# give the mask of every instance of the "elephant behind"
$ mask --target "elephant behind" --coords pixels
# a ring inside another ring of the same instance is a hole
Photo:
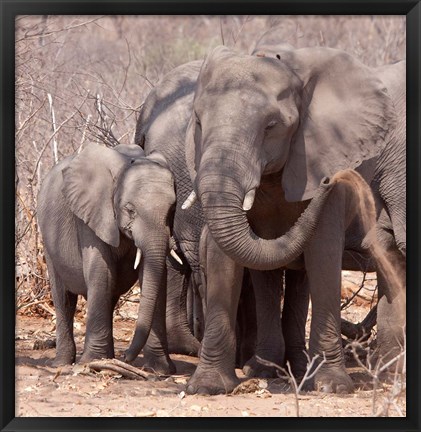
[[[204,224],[203,214],[199,203],[194,204],[187,210],[182,210],[181,206],[192,190],[191,180],[186,166],[185,155],[185,132],[190,117],[197,76],[201,66],[202,61],[194,61],[180,66],[169,72],[149,94],[142,107],[136,126],[135,143],[144,149],[146,156],[156,151],[160,152],[168,162],[168,166],[174,177],[176,193],[176,203],[174,217],[173,235],[175,242],[175,246],[183,261],[183,267],[173,260],[168,261],[168,290],[167,319],[168,337],[170,352],[197,355],[200,347],[199,341],[193,336],[186,317],[187,290],[194,290],[197,294],[201,287],[201,282],[198,247],[202,228]]]
[[[343,250],[352,251],[352,235],[348,236],[353,217],[345,188],[337,188],[330,199],[323,217],[316,221],[317,228],[310,243],[306,244],[289,234],[295,222],[305,208],[313,203],[318,185],[324,176],[334,177],[337,172],[349,168],[357,168],[368,184],[373,181],[378,157],[397,131],[397,110],[385,86],[375,72],[344,52],[327,48],[313,48],[291,49],[283,44],[280,55],[243,56],[223,47],[216,48],[207,57],[199,75],[192,114],[187,133],[186,156],[195,191],[201,202],[209,229],[219,255],[224,254],[232,268],[223,290],[216,285],[224,283],[216,275],[213,279],[212,300],[207,307],[214,310],[211,322],[207,321],[201,360],[188,388],[190,392],[206,391],[215,392],[227,391],[236,382],[228,354],[211,352],[213,348],[231,344],[231,318],[237,299],[235,284],[238,265],[256,270],[255,279],[262,285],[273,285],[267,272],[293,262],[303,247],[304,259],[295,264],[297,269],[306,269],[313,302],[313,314],[310,347],[311,355],[326,353],[327,361],[315,378],[326,391],[351,391],[352,385],[344,367],[340,336],[339,289]],[[215,293],[230,292],[233,303],[228,303]],[[359,236],[357,246],[368,255],[363,236]]]
[[[54,365],[71,364],[76,360],[76,350],[73,334],[73,321],[78,295],[85,296],[88,309],[84,350],[80,362],[88,362],[94,359],[115,357],[112,330],[112,315],[119,296],[129,290],[138,278],[142,289],[135,335],[136,347],[141,349],[150,335],[150,350],[146,355],[148,365],[164,373],[174,372],[175,368],[168,355],[165,322],[166,264],[175,198],[173,177],[163,156],[156,153],[147,158],[140,147],[121,145],[111,148],[92,143],[77,155],[69,156],[53,167],[44,180],[39,193],[37,210],[40,229],[43,237],[47,264],[56,314],[57,352]]]
[[[377,219],[377,236],[384,249],[389,261],[393,262],[398,281],[394,284],[388,283],[388,278],[383,271],[378,272],[379,286],[379,301],[377,311],[378,332],[377,337],[380,354],[385,362],[398,355],[404,343],[405,313],[405,294],[401,287],[405,287],[406,267],[406,99],[406,61],[402,60],[394,63],[375,68],[372,71],[384,84],[391,99],[395,113],[394,119],[390,119],[391,132],[385,146],[376,157],[357,168],[370,182],[376,205]],[[347,231],[347,238],[342,268],[346,270],[377,271],[376,265],[361,246],[361,238],[365,236],[360,220],[356,220]],[[286,60],[294,51],[294,47],[279,40],[276,27],[263,34],[253,49],[253,55],[264,56]],[[292,286],[300,280],[300,287],[290,289],[294,291],[298,288],[302,293],[309,289],[305,285],[306,276],[290,274],[286,283]],[[293,306],[297,310],[304,310],[308,301],[302,294],[301,299],[302,304]],[[303,347],[304,335],[304,323],[301,321],[301,343]],[[301,363],[306,360],[302,358]]]

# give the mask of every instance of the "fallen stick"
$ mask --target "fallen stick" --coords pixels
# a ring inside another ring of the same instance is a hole
[[[156,379],[157,377],[155,374],[146,372],[119,360],[115,359],[104,359],[100,360],[93,361],[88,364],[89,368],[95,371],[108,370],[115,372],[129,379],[133,379],[140,380],[138,379],[149,380]]]

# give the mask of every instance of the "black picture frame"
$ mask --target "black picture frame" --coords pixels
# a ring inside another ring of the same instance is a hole
[[[419,1],[397,0],[311,1],[307,0],[287,1],[279,0],[259,2],[253,1],[185,1],[89,1],[83,2],[50,0],[44,1],[0,0],[1,30],[1,142],[0,149],[1,177],[0,290],[0,431],[49,430],[87,431],[96,430],[218,430],[231,429],[246,430],[325,430],[360,431],[377,429],[386,431],[395,430],[415,431],[420,429],[420,340],[421,330],[419,317],[420,305],[419,253],[420,249],[419,220],[420,186],[420,113],[421,99],[420,94],[421,6]],[[408,215],[407,296],[407,416],[403,418],[179,418],[15,418],[14,332],[15,326],[15,302],[13,285],[15,285],[14,232],[14,91],[14,16],[22,14],[85,14],[89,15],[108,14],[129,14],[186,15],[207,14],[227,15],[312,14],[321,15],[342,14],[406,15],[407,31],[407,174],[408,181],[407,198]]]

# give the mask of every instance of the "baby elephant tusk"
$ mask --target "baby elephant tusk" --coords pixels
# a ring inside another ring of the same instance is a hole
[[[184,210],[189,208],[196,202],[197,198],[195,191],[192,191],[188,197],[182,205],[181,207],[183,211]]]
[[[139,247],[137,250],[134,266],[135,271],[136,270],[141,260],[141,257],[142,253]]]
[[[243,210],[246,211],[250,210],[252,208],[254,201],[255,197],[256,189],[251,189],[246,195],[243,202]]]
[[[170,255],[181,265],[183,265],[183,263],[181,259],[173,249],[170,250]]]

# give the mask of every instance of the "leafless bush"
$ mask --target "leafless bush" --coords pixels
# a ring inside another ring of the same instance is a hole
[[[295,396],[295,400],[296,416],[300,418],[299,401],[299,396],[303,389],[305,384],[312,379],[313,379],[319,370],[326,362],[326,358],[323,352],[323,360],[319,361],[319,355],[316,355],[312,358],[305,352],[307,358],[307,362],[306,371],[300,382],[298,383],[292,372],[291,366],[289,361],[286,362],[287,369],[283,368],[275,363],[268,361],[258,356],[256,357],[259,362],[266,366],[275,368],[277,372],[278,377],[281,378],[287,377],[288,380],[292,387]]]
[[[389,416],[392,409],[396,411],[399,416],[404,416],[399,403],[401,399],[406,397],[406,344],[405,329],[403,329],[403,338],[404,344],[397,355],[392,358],[385,361],[378,354],[377,350],[372,350],[366,345],[364,340],[359,340],[353,341],[345,348],[351,351],[359,366],[371,377],[373,385],[372,406],[372,416],[378,417],[381,416]],[[380,381],[382,375],[388,375],[388,383],[385,384]],[[361,355],[362,351],[363,357]]]
[[[403,58],[405,54],[405,21],[403,17],[279,16],[173,16],[17,16],[16,21],[15,70],[16,90],[15,114],[16,202],[16,272],[17,307],[27,312],[43,314],[47,313],[40,305],[50,303],[49,284],[42,243],[36,221],[36,201],[40,185],[46,174],[56,161],[82,149],[90,141],[100,141],[111,147],[118,142],[129,143],[133,140],[138,110],[151,88],[173,67],[188,61],[204,57],[209,50],[222,43],[248,53],[260,35],[270,27],[277,26],[281,37],[297,47],[321,45],[344,49],[372,67]]]

